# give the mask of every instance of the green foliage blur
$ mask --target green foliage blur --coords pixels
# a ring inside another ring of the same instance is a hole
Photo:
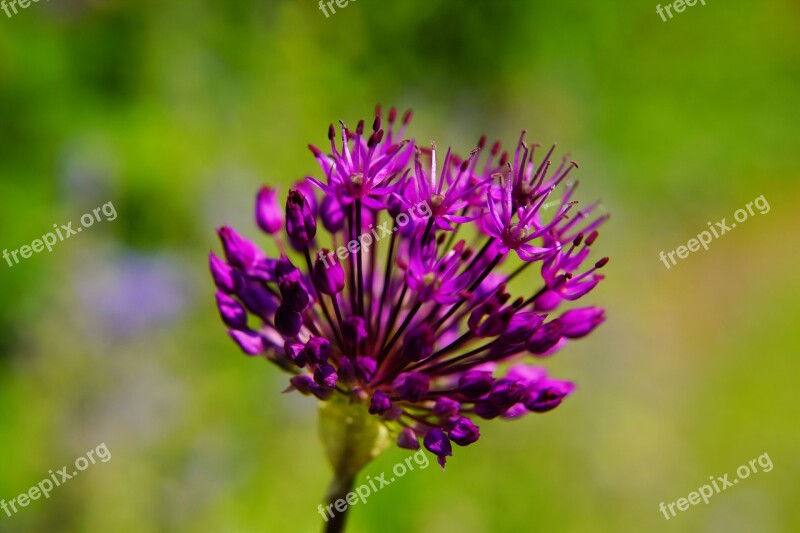
[[[410,135],[467,153],[483,133],[511,148],[524,127],[531,142],[554,143],[578,162],[579,201],[601,200],[612,216],[597,244],[611,258],[605,282],[586,299],[607,308],[608,323],[546,363],[556,376],[576,380],[579,391],[554,412],[513,421],[483,422],[478,444],[456,450],[444,473],[436,466],[411,473],[351,510],[350,531],[479,532],[799,531],[798,323],[800,319],[797,235],[800,194],[800,67],[797,1],[706,1],[662,23],[654,2],[358,0],[326,19],[314,1],[50,0],[0,19],[0,248],[13,250],[111,200],[119,215],[13,266],[0,261],[0,499],[10,500],[103,442],[113,455],[10,517],[0,510],[0,531],[47,532],[274,532],[319,531],[322,521],[316,510],[331,476],[317,438],[315,403],[297,394],[281,394],[288,378],[266,362],[245,358],[227,337],[214,306],[206,254],[218,247],[213,228],[228,223],[262,243],[251,216],[259,184],[286,186],[319,170],[306,144],[325,145],[328,123],[371,117],[375,104],[415,109]],[[755,476],[668,521],[657,509],[766,452],[775,469]],[[762,194],[772,207],[667,270],[659,258]],[[379,475],[409,454],[392,447],[361,474]]]

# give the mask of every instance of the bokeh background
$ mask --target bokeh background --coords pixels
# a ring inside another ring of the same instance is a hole
[[[283,186],[318,170],[306,144],[324,144],[328,122],[370,117],[376,104],[415,109],[410,135],[468,152],[483,132],[511,147],[523,127],[531,141],[556,142],[579,162],[580,201],[601,198],[612,215],[597,244],[611,257],[606,280],[588,299],[609,309],[607,324],[547,363],[556,375],[578,381],[579,391],[555,412],[518,421],[484,423],[479,444],[458,450],[446,469],[416,470],[351,510],[350,531],[489,532],[544,531],[799,531],[800,458],[798,210],[800,199],[800,66],[797,1],[706,1],[663,23],[651,2],[563,2],[416,0],[357,0],[327,19],[313,1],[57,0],[36,3],[9,19],[0,11],[0,248],[14,249],[110,200],[119,215],[13,267],[0,263],[0,496],[9,500],[104,441],[113,455],[10,518],[0,512],[0,531],[273,532],[319,531],[317,508],[330,477],[316,434],[316,407],[310,398],[281,394],[287,379],[275,367],[242,355],[219,323],[206,263],[216,227],[226,222],[257,239],[251,215],[255,190],[261,183]],[[766,452],[775,466],[667,522],[657,508]],[[667,271],[658,257],[762,194],[772,207]],[[361,478],[387,470],[407,454],[394,447],[366,468]]]

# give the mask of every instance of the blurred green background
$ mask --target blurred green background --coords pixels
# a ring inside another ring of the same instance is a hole
[[[482,423],[479,444],[457,449],[445,473],[436,467],[415,471],[351,510],[350,531],[488,532],[545,531],[799,531],[798,481],[800,477],[798,243],[800,83],[800,6],[791,0],[706,2],[662,23],[652,2],[357,0],[327,19],[314,1],[55,1],[34,3],[11,18],[0,14],[0,247],[14,249],[110,200],[119,216],[12,267],[0,262],[0,497],[9,500],[104,441],[113,459],[95,466],[10,518],[0,512],[0,531],[274,532],[319,531],[317,508],[330,477],[316,435],[316,405],[302,395],[282,395],[287,378],[269,364],[246,358],[228,339],[215,311],[206,255],[217,244],[213,229],[225,222],[257,238],[251,214],[255,191],[261,183],[286,185],[318,170],[306,143],[324,144],[328,122],[371,117],[375,104],[415,109],[410,135],[467,153],[483,132],[511,147],[524,127],[530,141],[555,142],[579,162],[580,201],[601,197],[612,217],[597,243],[612,259],[605,282],[586,299],[608,309],[609,322],[547,363],[556,376],[577,380],[580,390],[555,412],[518,421]],[[766,452],[775,470],[761,473],[666,522],[658,507]],[[762,194],[772,207],[667,271],[657,258]],[[408,453],[392,448],[367,468],[361,478],[390,469]]]

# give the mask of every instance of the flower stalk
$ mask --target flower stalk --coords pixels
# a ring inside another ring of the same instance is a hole
[[[319,403],[319,431],[322,444],[334,475],[325,497],[325,507],[335,506],[337,500],[344,499],[352,489],[358,472],[391,444],[387,428],[380,420],[369,413],[365,402],[353,401],[336,394],[331,401]],[[326,533],[337,533],[344,530],[349,506],[343,511],[333,510],[333,517],[326,522],[325,529]]]

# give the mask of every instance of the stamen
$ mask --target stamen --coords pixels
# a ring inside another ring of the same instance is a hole
[[[431,161],[432,159],[430,178],[430,186],[432,191],[435,190],[436,182],[436,172],[437,168],[436,159],[436,145],[434,141],[431,141]]]

